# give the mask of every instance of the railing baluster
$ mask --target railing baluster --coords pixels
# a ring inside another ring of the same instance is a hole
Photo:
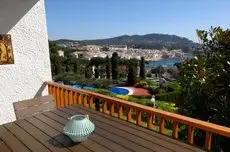
[[[50,85],[48,85],[48,92],[50,96],[52,93],[52,86]]]
[[[69,91],[69,105],[72,105],[73,103],[73,92],[71,91]]]
[[[123,106],[121,105],[119,105],[118,112],[118,118],[121,119],[122,119],[123,115]]]
[[[193,126],[189,126],[188,129],[188,143],[193,144],[194,132],[194,127]]]
[[[57,102],[56,97],[56,86],[53,86],[52,89],[52,94],[55,99],[56,103]]]
[[[64,90],[65,89],[61,88],[60,93],[61,98],[59,99],[61,99],[60,102],[60,107],[64,107],[65,103],[64,94]]]
[[[205,143],[205,149],[207,150],[211,150],[211,145],[212,133],[207,131],[206,130]]]
[[[65,100],[65,104],[63,105],[68,106],[69,105],[68,92],[68,90],[66,89],[64,90]]]
[[[77,93],[75,91],[73,94],[73,104],[76,104],[77,102]]]
[[[129,106],[127,109],[127,121],[130,122],[132,121],[132,110]]]
[[[80,104],[82,104],[82,100],[83,94],[80,93],[78,96],[78,104],[82,105]]]
[[[153,125],[153,115],[150,113],[148,113],[147,116],[147,127],[148,129],[152,129]]]
[[[102,104],[102,111],[103,113],[107,113],[107,102],[104,100]]]
[[[136,124],[140,126],[142,125],[142,112],[138,110],[136,110],[136,118],[137,116]]]
[[[177,139],[178,137],[178,122],[174,121],[173,124],[173,133],[172,134],[173,138]]]
[[[83,100],[83,105],[86,106],[87,106],[87,100],[88,96],[86,95],[84,95]]]
[[[89,108],[93,109],[93,100],[94,100],[92,96],[90,96],[89,103]]]
[[[115,104],[113,103],[111,103],[110,108],[110,115],[113,116],[114,116],[114,110]]]
[[[61,107],[60,100],[61,100],[60,97],[61,99],[60,93],[60,89],[61,88],[57,87],[56,92],[57,97],[56,100],[56,107],[59,108]]]
[[[161,134],[164,134],[164,129],[165,119],[163,118],[161,118],[159,128]]]

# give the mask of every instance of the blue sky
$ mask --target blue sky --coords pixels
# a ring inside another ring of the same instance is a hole
[[[49,38],[52,40],[63,38],[68,39],[73,39],[77,40],[90,39],[107,38],[126,34],[130,35],[137,34],[162,33],[169,34],[173,34],[186,37],[197,42],[196,29],[203,29],[207,30],[212,26],[220,26],[225,29],[230,27],[230,0],[45,0]]]

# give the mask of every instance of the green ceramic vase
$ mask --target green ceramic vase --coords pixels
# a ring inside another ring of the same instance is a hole
[[[94,131],[95,127],[95,125],[89,120],[89,116],[87,115],[75,115],[71,117],[69,123],[68,121],[64,128],[64,134],[68,136],[75,142],[81,142],[87,140],[88,136]]]

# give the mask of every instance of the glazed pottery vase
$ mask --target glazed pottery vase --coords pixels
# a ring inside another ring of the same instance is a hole
[[[65,126],[64,129],[64,134],[71,138],[73,142],[81,142],[87,140],[88,136],[94,131],[95,127],[95,125],[89,120],[89,116],[87,115],[76,115],[72,116]]]

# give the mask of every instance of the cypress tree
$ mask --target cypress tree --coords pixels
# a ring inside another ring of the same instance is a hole
[[[141,60],[139,65],[140,69],[140,71],[139,75],[141,79],[145,79],[145,61],[144,57],[141,57]]]
[[[118,70],[119,72],[118,65],[118,55],[115,51],[112,55],[111,61],[111,65],[112,69],[111,70],[112,74],[112,78],[113,80],[117,80],[118,78]]]
[[[106,61],[106,78],[109,79],[110,79],[110,75],[111,65],[110,60],[107,54]]]

